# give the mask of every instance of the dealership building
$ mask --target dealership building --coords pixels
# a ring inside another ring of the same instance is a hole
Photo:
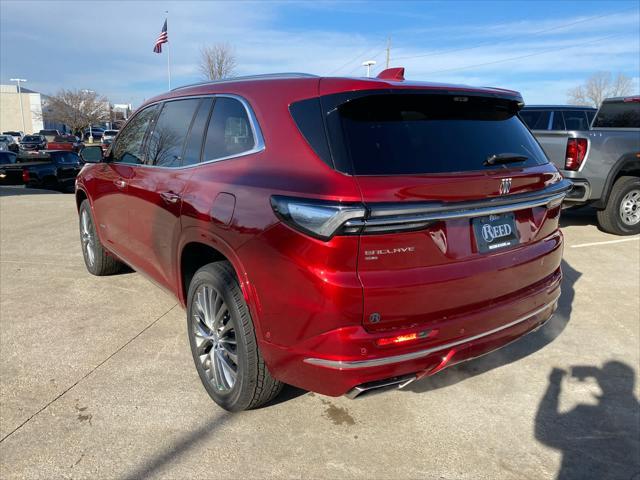
[[[42,115],[43,96],[39,93],[25,88],[21,88],[21,94],[18,94],[18,90],[16,85],[0,85],[0,132],[5,131],[23,131],[26,133],[33,133],[45,128]]]

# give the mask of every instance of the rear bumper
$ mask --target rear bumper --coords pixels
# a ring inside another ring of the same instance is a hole
[[[589,182],[585,179],[568,179],[572,184],[572,188],[566,196],[564,200],[564,203],[569,205],[577,203],[584,203],[589,201],[591,197],[591,186]]]
[[[560,293],[561,275],[559,269],[535,289],[524,293],[519,298],[497,304],[488,309],[441,322],[442,328],[437,324],[430,326],[431,332],[424,340],[411,346],[393,347],[376,347],[375,340],[390,333],[368,333],[361,327],[347,327],[328,332],[294,348],[287,348],[266,343],[262,349],[270,369],[275,376],[285,382],[326,395],[337,396],[347,394],[360,385],[394,378],[421,377],[433,374],[445,368],[490,352],[508,344],[541,326],[551,317],[556,308]],[[460,334],[456,337],[439,338],[439,331],[451,331],[452,327]],[[348,354],[335,354],[337,344],[340,351]]]

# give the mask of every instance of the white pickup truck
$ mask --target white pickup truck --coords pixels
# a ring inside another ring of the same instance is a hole
[[[569,130],[563,121],[559,129],[545,129],[552,124],[552,120],[547,124],[538,114],[544,111],[577,110],[573,107],[525,107],[521,113],[523,120],[529,125],[548,157],[573,184],[573,189],[565,199],[567,205],[590,205],[597,209],[598,222],[603,230],[620,235],[640,234],[640,96],[604,99],[590,126],[580,130]]]

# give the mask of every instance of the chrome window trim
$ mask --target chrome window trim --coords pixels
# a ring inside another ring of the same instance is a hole
[[[192,168],[204,165],[232,159],[254,154],[264,151],[266,147],[260,126],[253,110],[248,101],[241,96],[234,94],[226,94],[212,94],[194,95],[172,98],[161,100],[145,105],[144,109],[140,110],[131,120],[141,112],[155,105],[176,101],[201,98],[230,98],[239,101],[243,106],[248,117],[255,143],[252,149],[236,154],[204,161],[190,165],[172,167],[166,166],[149,165],[145,163],[108,162],[113,164],[130,166],[135,167],[163,169],[172,170],[172,171]],[[213,110],[209,119],[209,123],[213,115]],[[215,110],[215,100],[213,107]],[[145,135],[149,135],[148,131]]]
[[[485,332],[449,343],[405,354],[385,357],[367,360],[343,361],[309,357],[304,359],[303,362],[308,364],[341,370],[346,370],[381,366],[419,359],[440,351],[449,349],[489,336],[517,325],[541,313],[552,306],[559,300],[560,293],[554,299],[533,311],[513,321],[501,326]]]

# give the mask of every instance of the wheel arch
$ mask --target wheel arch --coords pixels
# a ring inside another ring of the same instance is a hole
[[[246,302],[254,318],[254,325],[259,329],[254,306],[254,298],[251,292],[249,280],[240,260],[231,247],[227,244],[213,235],[209,232],[195,232],[196,228],[183,233],[183,239],[178,250],[177,263],[177,295],[181,305],[186,306],[189,286],[195,272],[204,265],[218,261],[226,261],[231,264]]]
[[[637,154],[629,153],[622,156],[614,165],[607,176],[602,194],[599,200],[594,203],[594,207],[602,209],[606,207],[613,186],[618,179],[623,176],[636,176],[640,177],[640,158]]]
[[[83,189],[79,188],[78,188],[75,193],[76,206],[78,211],[80,210],[80,206],[84,200],[88,200],[89,198],[87,194]]]

